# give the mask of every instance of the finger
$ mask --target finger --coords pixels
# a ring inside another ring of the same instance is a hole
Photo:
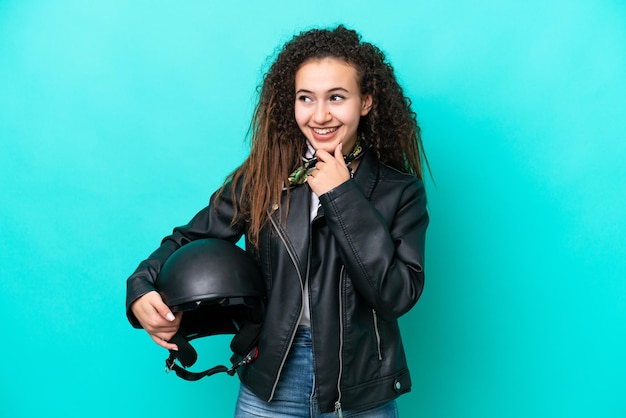
[[[344,164],[344,160],[342,150],[343,146],[344,145],[340,142],[336,147],[334,151],[334,158],[339,162],[342,164]]]
[[[140,322],[148,322],[155,312],[161,317],[170,322],[174,321],[175,317],[167,306],[163,301],[159,293],[155,291],[150,291],[135,301],[131,306],[131,310]]]
[[[161,316],[172,323],[175,319],[175,316],[171,311],[169,307],[164,303],[162,299],[159,294],[159,297],[154,299],[154,307]]]
[[[156,344],[164,348],[169,350],[173,350],[177,351],[178,349],[177,345],[175,344],[170,343],[165,339],[152,334],[150,334],[150,336]]]
[[[319,150],[316,150],[315,156],[318,160],[318,165],[320,160],[322,162],[323,162],[333,158],[333,156],[329,153],[326,151],[322,149],[317,149]]]

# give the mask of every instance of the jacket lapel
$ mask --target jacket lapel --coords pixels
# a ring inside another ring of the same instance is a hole
[[[354,180],[369,200],[370,200],[374,189],[377,183],[379,175],[379,168],[377,162],[376,152],[373,148],[369,148],[365,153],[354,175]]]
[[[310,195],[311,191],[307,184],[291,188],[289,203],[287,203],[287,192],[283,193],[280,209],[272,214],[273,221],[273,225],[277,228],[283,242],[299,273],[300,278],[304,282],[307,269],[307,265],[310,235]],[[286,224],[280,221],[285,218],[288,205],[289,211]]]
[[[287,192],[283,193],[280,209],[272,214],[273,223],[281,237],[303,281],[306,277],[311,228],[310,219],[311,189],[306,183],[290,189],[290,200],[287,204]],[[353,178],[369,200],[379,177],[376,153],[371,147],[363,156],[359,166]],[[286,225],[279,220],[286,216],[287,205],[289,208]],[[320,209],[316,219],[322,216],[324,212]]]

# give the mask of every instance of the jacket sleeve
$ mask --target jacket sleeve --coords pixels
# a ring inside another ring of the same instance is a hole
[[[350,279],[358,292],[377,312],[383,319],[395,319],[410,310],[420,297],[424,284],[424,267],[425,235],[429,220],[426,205],[425,189],[421,180],[414,177],[409,180],[388,181],[383,187],[379,187],[373,193],[385,193],[375,199],[380,211],[372,204],[354,181],[350,180],[335,188],[320,197],[327,220],[340,249],[340,256]]]
[[[130,309],[133,302],[143,295],[154,290],[157,277],[165,261],[180,247],[194,240],[205,238],[220,238],[233,242],[237,242],[244,232],[244,224],[241,220],[231,225],[234,214],[230,189],[228,185],[218,201],[215,194],[211,197],[209,205],[196,214],[187,225],[174,228],[173,233],[162,240],[161,246],[154,251],[148,258],[141,262],[135,271],[127,280],[126,311],[130,324],[137,328],[141,328],[139,323]]]

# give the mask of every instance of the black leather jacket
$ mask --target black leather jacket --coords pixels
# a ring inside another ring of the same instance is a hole
[[[320,197],[321,206],[315,219],[310,223],[310,189],[306,184],[292,189],[288,216],[285,223],[279,218],[287,203],[282,201],[261,233],[259,250],[256,256],[264,276],[268,295],[266,318],[259,341],[259,357],[252,363],[238,369],[240,380],[262,399],[271,400],[302,313],[303,285],[308,282],[311,313],[311,330],[314,350],[316,391],[320,410],[330,412],[340,405],[344,410],[365,408],[393,399],[411,389],[411,383],[397,319],[413,307],[422,292],[424,281],[423,269],[425,236],[428,220],[423,182],[413,176],[402,173],[378,162],[375,152],[371,150],[365,154],[354,177]],[[162,264],[173,251],[191,240],[209,237],[220,238],[235,242],[247,231],[243,219],[232,227],[233,211],[228,189],[218,203],[214,199],[185,226],[177,228],[147,260],[143,261],[128,280],[127,313],[132,325],[140,327],[128,307],[140,296],[154,289],[153,284]]]

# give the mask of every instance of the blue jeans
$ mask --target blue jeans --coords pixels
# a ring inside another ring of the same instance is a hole
[[[300,328],[296,335],[289,355],[285,364],[272,401],[268,403],[255,396],[245,385],[241,385],[235,412],[235,418],[265,417],[270,418],[290,418],[294,417],[311,418],[337,418],[335,412],[320,414],[314,389],[313,355],[310,328]],[[357,411],[343,410],[343,418],[398,418],[397,404],[394,400],[370,409]]]

